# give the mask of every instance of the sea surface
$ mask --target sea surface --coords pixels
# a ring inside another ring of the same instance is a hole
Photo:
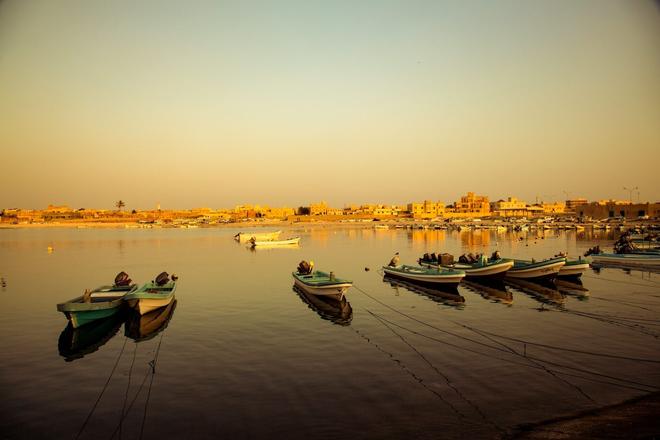
[[[380,269],[398,250],[402,263],[412,264],[425,252],[499,252],[506,257],[543,259],[564,250],[575,257],[597,243],[606,249],[617,238],[610,234],[555,232],[498,233],[494,231],[375,230],[369,227],[286,226],[282,235],[303,237],[297,248],[251,250],[231,238],[241,229],[0,229],[0,437],[6,439],[73,438],[101,439],[226,438],[236,439],[297,438],[494,438],[518,426],[613,404],[660,389],[660,275],[643,271],[615,269],[589,270],[580,283],[551,287],[460,285],[457,295],[435,295],[425,289],[385,282]],[[80,295],[85,289],[111,283],[119,271],[126,271],[136,283],[147,282],[163,270],[179,276],[175,305],[142,322],[131,314],[73,331],[55,305]],[[355,281],[344,304],[337,306],[309,298],[294,290],[291,273],[302,259],[315,261],[315,267]]]

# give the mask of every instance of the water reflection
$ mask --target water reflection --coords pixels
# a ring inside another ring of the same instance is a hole
[[[395,291],[398,296],[398,288],[402,287],[412,292],[421,294],[436,302],[442,303],[447,305],[463,307],[466,299],[458,292],[456,287],[442,287],[434,288],[422,286],[391,277],[386,274],[383,278],[383,282],[388,283]]]
[[[352,307],[345,297],[340,300],[330,298],[326,298],[310,294],[306,292],[294,285],[292,289],[296,292],[302,301],[311,309],[317,313],[322,319],[330,321],[338,325],[347,326],[351,323],[353,315]]]
[[[534,299],[544,304],[561,305],[565,302],[565,296],[558,290],[556,285],[550,282],[542,283],[544,282],[535,282],[519,279],[507,278],[506,283],[529,295]]]
[[[152,311],[143,315],[134,310],[129,310],[125,325],[125,335],[137,342],[145,341],[151,339],[164,330],[168,325],[173,315],[178,301],[175,299],[165,307],[163,307]]]
[[[501,280],[482,281],[464,280],[461,282],[465,287],[479,294],[484,298],[493,301],[502,303],[510,306],[513,302],[513,294],[507,290],[505,283]]]
[[[555,284],[560,292],[564,294],[572,295],[576,296],[578,300],[584,300],[588,299],[589,295],[589,290],[583,286],[582,280],[578,279],[567,280],[563,279],[556,279]]]
[[[60,335],[58,341],[58,346],[59,354],[64,358],[67,363],[83,357],[96,351],[110,340],[118,331],[124,321],[125,314],[121,312],[104,319],[97,320],[78,328],[73,328],[69,322]]]

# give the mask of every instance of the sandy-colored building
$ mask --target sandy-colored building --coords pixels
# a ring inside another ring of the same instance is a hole
[[[444,216],[445,211],[445,207],[444,203],[440,202],[434,202],[426,199],[423,203],[416,202],[412,202],[407,205],[407,211],[413,218],[420,219],[429,219]]]
[[[476,195],[472,192],[468,192],[465,196],[463,196],[450,207],[445,210],[445,217],[464,218],[473,218],[490,216],[490,204],[487,196],[482,196]]]
[[[566,200],[565,203],[565,210],[568,212],[576,212],[578,211],[578,207],[585,205],[589,204],[588,203],[587,199],[583,198],[578,198],[576,199]]]
[[[656,218],[660,217],[660,203],[649,203],[623,204],[610,203],[606,204],[595,203],[577,206],[576,214],[580,216],[590,217],[596,219],[603,219],[616,217],[620,217],[628,219],[636,219],[642,217]]]

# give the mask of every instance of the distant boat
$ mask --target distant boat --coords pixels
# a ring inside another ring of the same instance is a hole
[[[339,300],[343,298],[344,294],[352,285],[352,281],[336,278],[333,272],[327,273],[320,271],[315,271],[310,274],[302,274],[298,272],[293,272],[294,282],[299,288],[312,295],[325,296]]]
[[[379,230],[388,230],[389,228],[389,226],[388,225],[380,224],[376,224],[375,226],[374,224],[374,229]]]
[[[254,247],[270,247],[285,246],[289,246],[298,245],[301,239],[300,237],[296,237],[283,240],[250,240],[251,246]]]
[[[99,319],[106,318],[119,312],[121,306],[124,298],[128,293],[134,292],[138,287],[134,284],[123,286],[102,286],[73,299],[63,303],[57,304],[57,310],[65,314],[74,329]]]
[[[383,266],[384,273],[392,277],[401,279],[407,281],[432,286],[457,286],[466,275],[464,271],[444,268],[427,268],[415,266],[403,265],[394,267],[390,266]]]
[[[590,268],[589,262],[585,260],[580,256],[578,260],[566,260],[565,265],[560,268],[558,275],[560,277],[566,277],[579,278],[586,271]]]
[[[177,282],[174,275],[170,281],[168,274],[163,271],[155,280],[143,285],[138,289],[126,295],[125,299],[129,307],[137,311],[141,316],[153,310],[169,305],[174,298]]]
[[[637,252],[635,253],[620,254],[610,253],[591,254],[591,256],[593,263],[606,265],[608,264],[628,266],[655,267],[660,267],[660,253],[654,252]]]
[[[554,280],[560,271],[561,267],[565,265],[566,259],[565,257],[557,257],[540,261],[528,260],[514,260],[514,265],[506,274],[506,278],[511,278],[533,280],[545,280],[549,281]]]
[[[281,233],[281,229],[280,231],[268,232],[263,232],[259,233],[255,232],[240,232],[233,237],[240,243],[244,243],[248,242],[253,239],[256,241],[262,241],[277,240]]]

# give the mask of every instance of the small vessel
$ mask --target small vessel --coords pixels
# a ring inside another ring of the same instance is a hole
[[[328,273],[320,271],[313,271],[313,264],[305,266],[304,261],[299,264],[297,271],[292,273],[295,285],[307,293],[314,295],[329,297],[340,301],[346,291],[352,286],[352,281],[338,278],[332,272]]]
[[[125,326],[125,335],[137,342],[145,341],[151,339],[166,328],[172,317],[177,304],[176,298],[165,307],[153,310],[145,314],[141,314],[135,310],[129,311]]]
[[[437,286],[456,287],[466,275],[464,271],[460,270],[450,269],[438,267],[439,268],[429,268],[405,265],[397,266],[382,266],[383,272],[391,277],[401,279],[407,281],[429,286]]]
[[[558,277],[567,278],[569,277],[574,278],[578,278],[582,276],[582,274],[590,268],[589,262],[584,259],[580,256],[577,260],[568,260],[567,258],[565,265],[560,268],[558,275]]]
[[[74,329],[99,319],[105,318],[118,313],[126,295],[137,290],[137,286],[133,284],[127,274],[122,272],[115,277],[115,283],[111,286],[101,286],[91,291],[87,290],[83,295],[57,305],[57,310],[65,314]]]
[[[377,230],[388,230],[389,228],[389,226],[384,224],[376,224],[375,226],[374,224],[374,229]]]
[[[251,239],[250,242],[252,247],[266,247],[289,246],[294,246],[299,244],[301,237],[294,237],[289,239],[279,240],[259,240]]]
[[[496,251],[490,259],[483,256],[476,259],[477,261],[471,263],[458,261],[460,262],[449,264],[442,264],[442,261],[430,261],[423,258],[419,260],[419,264],[426,267],[435,268],[440,267],[464,271],[467,278],[478,279],[483,279],[487,278],[491,279],[504,277],[507,271],[513,267],[514,261],[510,259],[501,259]]]
[[[67,363],[83,357],[96,351],[114,337],[124,321],[124,314],[120,312],[103,319],[99,319],[84,326],[79,328],[74,328],[70,322],[67,325],[58,338],[58,349],[60,356],[62,356]]]
[[[262,241],[277,240],[281,234],[280,230],[272,232],[259,232],[261,233],[253,232],[240,232],[233,237],[240,243],[247,243],[253,239],[256,241]]]
[[[514,260],[514,265],[506,274],[506,278],[511,278],[533,280],[545,280],[550,281],[554,280],[560,271],[561,267],[565,265],[566,259],[565,257],[555,257],[548,259],[539,261],[531,260]]]
[[[167,272],[162,272],[152,281],[143,285],[138,289],[126,295],[124,298],[129,307],[139,312],[141,316],[153,310],[166,306],[171,303],[174,298],[174,293],[176,289],[177,277],[173,274],[171,281]]]
[[[635,253],[628,253],[624,254],[608,253],[592,254],[591,256],[593,264],[606,265],[613,265],[651,267],[660,267],[660,253],[652,252],[637,252]]]

